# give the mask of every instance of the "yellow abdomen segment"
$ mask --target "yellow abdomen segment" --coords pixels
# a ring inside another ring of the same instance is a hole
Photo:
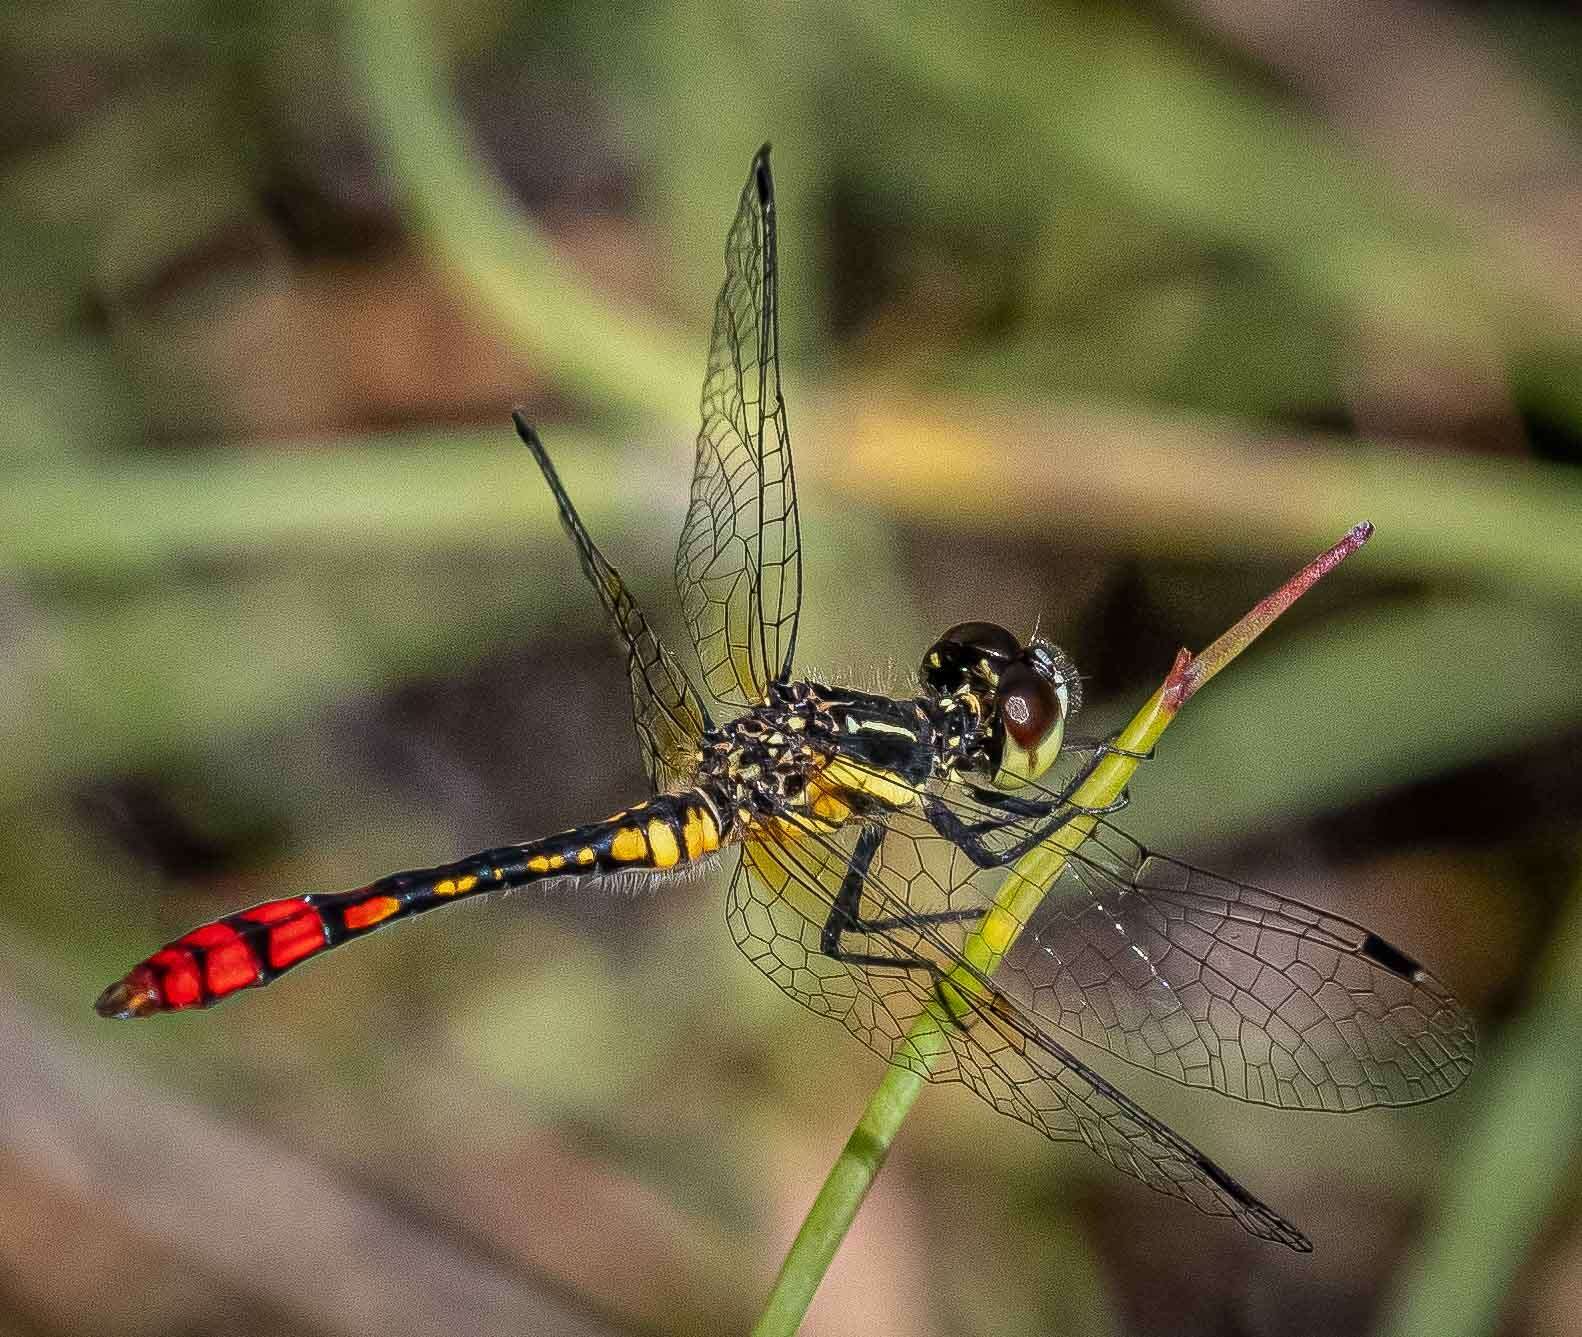
[[[596,861],[600,871],[650,869],[662,872],[705,857],[721,848],[721,827],[711,804],[699,790],[682,794],[661,796],[610,817],[598,833],[578,832],[584,842],[569,853],[580,867]]]

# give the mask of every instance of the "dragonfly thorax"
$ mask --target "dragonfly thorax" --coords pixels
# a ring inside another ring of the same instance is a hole
[[[873,809],[908,806],[937,768],[937,732],[927,701],[902,700],[804,681],[771,685],[769,699],[704,736],[697,779],[721,808],[742,823],[800,815],[831,826]]]

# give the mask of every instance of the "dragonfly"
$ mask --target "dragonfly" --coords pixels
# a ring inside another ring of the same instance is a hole
[[[1083,1056],[1100,1052],[1173,1081],[1268,1107],[1338,1111],[1412,1104],[1446,1095],[1470,1072],[1476,1048],[1472,1020],[1442,984],[1407,953],[1346,918],[1147,850],[1106,819],[1125,802],[1084,809],[1073,795],[1113,744],[1080,742],[1065,731],[1082,706],[1082,682],[1069,656],[1036,633],[1024,640],[992,622],[965,622],[947,629],[921,658],[916,695],[895,697],[795,676],[794,663],[803,581],[801,528],[780,363],[777,217],[768,145],[755,154],[728,236],[701,400],[702,422],[675,575],[695,673],[664,644],[584,525],[536,432],[519,410],[513,416],[625,654],[648,797],[601,821],[428,868],[393,873],[352,891],[283,896],[209,922],[163,946],[102,992],[95,1010],[121,1020],[210,1006],[387,925],[469,898],[541,883],[661,881],[734,860],[725,910],[730,932],[749,960],[792,998],[928,1080],[961,1082],[999,1111],[1058,1141],[1079,1142],[1146,1186],[1302,1252],[1309,1239],[1183,1137],[1134,1102]],[[1081,817],[1091,827],[991,970],[973,965],[965,950],[1021,858]],[[940,1050],[924,1058],[907,1039],[924,1013],[944,1018]]]

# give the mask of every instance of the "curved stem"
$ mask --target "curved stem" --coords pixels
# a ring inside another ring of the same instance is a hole
[[[766,1337],[795,1333],[856,1213],[883,1164],[901,1124],[926,1080],[909,1068],[890,1064],[804,1219],[752,1335]]]
[[[560,381],[597,402],[682,425],[695,420],[695,368],[695,355],[684,336],[630,315],[593,293],[544,232],[514,205],[503,185],[478,157],[453,107],[428,14],[412,0],[348,0],[345,10],[350,38],[345,46],[364,93],[370,129],[419,237],[494,321]]]

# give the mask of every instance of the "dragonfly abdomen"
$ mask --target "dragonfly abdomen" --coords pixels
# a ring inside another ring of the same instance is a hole
[[[533,842],[485,851],[437,868],[396,872],[354,891],[302,895],[265,902],[200,926],[153,953],[100,995],[94,1007],[103,1016],[121,1019],[210,1006],[242,990],[266,985],[299,963],[386,925],[462,899],[525,887],[544,880],[645,872],[663,873],[708,857],[720,848],[722,833],[713,803],[701,790],[656,797],[606,819]]]

